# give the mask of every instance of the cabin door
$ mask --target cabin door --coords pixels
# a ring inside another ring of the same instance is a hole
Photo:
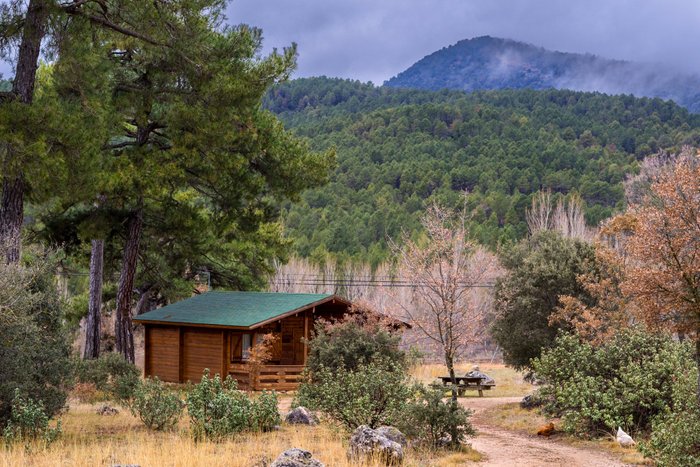
[[[303,339],[304,335],[303,330],[293,330],[294,355],[294,365],[304,365],[304,344]]]

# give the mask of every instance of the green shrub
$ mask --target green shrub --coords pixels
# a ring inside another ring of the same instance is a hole
[[[321,365],[313,374],[313,380],[307,373],[298,391],[294,404],[322,411],[351,430],[363,424],[375,428],[381,425],[392,424],[399,420],[404,405],[410,399],[412,391],[403,367],[391,361],[376,360],[368,364],[361,365],[354,370],[342,371],[333,371]]]
[[[457,403],[450,400],[444,401],[444,390],[417,386],[417,396],[407,404],[397,426],[406,436],[416,439],[433,448],[448,445],[454,448],[465,442],[467,437],[476,434],[469,420],[472,413]]]
[[[223,382],[218,374],[211,379],[206,369],[200,382],[192,387],[187,396],[187,405],[193,435],[197,440],[206,439],[218,441],[243,431],[267,431],[279,423],[280,418],[277,406],[277,398],[275,392],[264,392],[254,401],[250,400],[246,394],[237,390],[237,383],[229,376]]]
[[[49,419],[42,402],[23,397],[17,388],[11,405],[11,413],[10,418],[3,431],[3,436],[6,442],[23,442],[40,440],[49,443],[53,442],[61,433],[60,420],[54,428],[49,427]]]
[[[17,389],[23,394],[30,395],[34,401],[41,404],[47,416],[52,417],[64,406],[72,377],[69,334],[64,322],[63,309],[54,284],[56,258],[29,246],[23,253],[24,259],[21,264],[8,264],[0,260],[0,431],[4,428],[11,418],[12,403]],[[4,253],[0,247],[0,255]]]
[[[547,382],[540,392],[545,403],[543,407],[547,414],[561,416],[563,429],[570,433],[582,436],[593,436],[614,431],[619,425],[629,432],[646,431],[650,428],[652,419],[672,405],[672,384],[677,375],[687,371],[693,364],[691,348],[687,345],[677,343],[668,337],[649,334],[639,330],[632,329],[622,331],[600,347],[594,347],[572,335],[563,335],[557,338],[555,346],[542,354],[541,358],[533,360],[532,365],[537,375]]]
[[[129,405],[129,409],[133,415],[138,417],[149,429],[160,431],[170,428],[178,422],[183,410],[183,404],[179,397],[168,389],[157,377],[153,379],[149,378],[137,386]]]
[[[96,359],[78,360],[75,363],[75,369],[76,377],[79,383],[89,383],[94,385],[97,390],[106,392],[111,397],[123,404],[128,405],[128,400],[131,399],[140,381],[140,370],[134,365],[124,359],[121,355],[114,353],[106,353]]]
[[[314,337],[309,343],[309,352],[307,366],[312,376],[323,367],[328,370],[336,372],[354,370],[360,366],[365,365],[378,358],[391,361],[400,366],[406,366],[406,355],[400,348],[400,335],[391,331],[389,327],[379,319],[371,316],[349,315],[341,322],[329,322],[321,321],[316,324]]]
[[[532,358],[539,357],[543,349],[552,348],[561,325],[550,322],[550,317],[559,305],[559,296],[566,295],[575,297],[588,304],[592,299],[578,279],[579,275],[589,272],[595,263],[594,247],[584,241],[563,237],[559,232],[543,231],[501,251],[501,261],[507,273],[496,282],[494,291],[495,297],[496,318],[491,329],[491,334],[503,352],[504,362],[519,369],[527,368]]]
[[[641,443],[641,450],[645,455],[654,459],[659,466],[679,467],[692,466],[700,466],[700,407],[698,407],[696,396],[698,369],[695,367],[684,373],[679,374],[673,385],[673,405],[666,411],[655,418],[652,424],[652,433],[648,443]]]
[[[252,401],[250,418],[248,424],[250,430],[267,432],[271,430],[282,422],[278,408],[278,399],[275,391],[263,391],[257,398]]]

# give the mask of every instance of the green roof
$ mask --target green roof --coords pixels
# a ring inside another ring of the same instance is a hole
[[[326,294],[290,293],[222,291],[212,291],[189,298],[143,314],[136,317],[135,321],[146,323],[150,322],[226,326],[249,328],[255,325],[295,311],[307,308],[319,302],[325,301],[335,296]]]

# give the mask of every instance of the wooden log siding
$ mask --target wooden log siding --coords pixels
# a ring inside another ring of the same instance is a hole
[[[182,342],[182,357],[183,367],[182,382],[186,381],[199,382],[205,369],[209,369],[212,376],[217,373],[222,374],[222,357],[224,350],[222,344],[222,330],[216,329],[194,328],[184,328]]]
[[[145,335],[146,356],[145,363],[145,376],[158,376],[162,381],[173,382],[180,382],[180,327],[146,326]]]

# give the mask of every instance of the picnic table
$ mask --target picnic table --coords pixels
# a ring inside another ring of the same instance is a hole
[[[480,397],[483,397],[483,390],[489,390],[495,386],[495,382],[490,378],[485,375],[475,376],[467,375],[465,376],[456,376],[455,378],[457,386],[458,395],[463,395],[466,390],[477,390]],[[452,386],[452,380],[450,376],[442,376],[438,378],[442,381],[443,386]]]

